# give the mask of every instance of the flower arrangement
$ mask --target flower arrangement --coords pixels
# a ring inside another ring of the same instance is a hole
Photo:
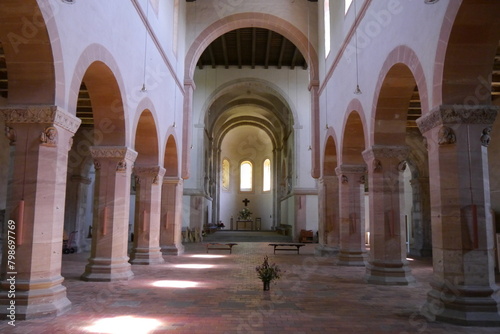
[[[281,277],[281,269],[275,264],[269,264],[269,260],[267,254],[264,258],[264,259],[263,263],[255,268],[257,275],[261,280],[264,284],[264,290],[269,290],[269,283],[272,281]]]
[[[252,213],[249,209],[245,207],[240,211],[239,212],[238,219],[241,220],[249,220],[251,217]]]

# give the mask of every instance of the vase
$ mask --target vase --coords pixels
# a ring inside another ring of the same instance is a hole
[[[265,291],[269,291],[270,287],[270,282],[268,281],[263,281],[263,290]]]

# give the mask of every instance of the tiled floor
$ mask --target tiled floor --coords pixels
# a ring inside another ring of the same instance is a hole
[[[166,264],[150,266],[133,266],[135,278],[127,282],[105,283],[84,282],[78,279],[83,272],[88,254],[71,254],[63,256],[63,271],[68,297],[73,303],[73,309],[59,317],[18,322],[15,328],[4,323],[0,325],[0,333],[34,333],[38,334],[79,333],[205,333],[488,333],[499,333],[499,328],[464,327],[426,321],[418,312],[425,300],[432,271],[430,260],[415,260],[411,262],[412,270],[418,282],[412,286],[380,286],[366,284],[363,280],[365,268],[336,266],[336,258],[314,257],[315,244],[309,244],[301,249],[300,255],[290,252],[280,252],[274,255],[268,243],[240,242],[233,250],[232,256],[226,251],[211,251],[208,258],[203,244],[186,244],[186,253],[181,256],[165,256]],[[266,254],[285,271],[283,277],[271,286],[271,291],[264,292],[254,270]]]

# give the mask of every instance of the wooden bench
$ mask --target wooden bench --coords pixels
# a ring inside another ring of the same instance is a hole
[[[209,253],[209,250],[229,250],[230,254],[232,254],[232,247],[238,244],[236,243],[207,243],[206,246],[206,252]]]
[[[289,251],[297,251],[297,254],[299,254],[300,248],[301,247],[306,245],[302,243],[273,243],[268,245],[274,247],[274,255],[276,251],[276,250]],[[296,248],[291,248],[294,247]]]

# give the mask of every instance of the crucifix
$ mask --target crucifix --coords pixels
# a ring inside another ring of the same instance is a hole
[[[247,206],[250,201],[250,199],[249,201],[246,197],[242,202],[245,204],[245,208]]]

